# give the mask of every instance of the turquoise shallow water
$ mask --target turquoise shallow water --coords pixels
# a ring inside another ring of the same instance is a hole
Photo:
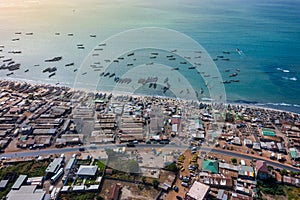
[[[5,46],[0,54],[8,58],[13,58],[16,62],[21,63],[21,69],[9,78],[17,79],[66,84],[73,85],[77,73],[73,69],[78,69],[89,52],[99,43],[112,35],[132,28],[149,27],[155,27],[170,28],[188,35],[202,45],[213,59],[220,55],[230,59],[229,61],[219,60],[215,62],[224,80],[228,79],[233,70],[240,69],[237,77],[241,82],[225,85],[228,102],[251,103],[299,112],[300,98],[300,56],[300,0],[255,0],[251,1],[237,0],[220,1],[214,0],[210,1],[206,0],[202,1],[191,0],[143,1],[139,0],[127,1],[108,1],[104,0],[74,1],[52,1],[44,0],[37,3],[12,0],[11,4],[0,2],[0,44]],[[42,73],[43,69],[54,65],[58,68],[56,76],[49,79],[48,74]],[[63,61],[51,64],[42,62],[55,56],[63,56]],[[14,55],[7,52],[13,50],[23,50],[21,55]],[[7,79],[8,70],[0,70],[0,76]],[[78,50],[75,44],[84,44],[85,49]],[[64,68],[64,64],[75,62],[74,66]],[[241,49],[243,53],[239,55],[235,48]],[[223,55],[222,51],[230,51],[229,55]],[[97,34],[96,38],[89,37],[90,34]],[[25,35],[26,32],[33,32],[33,35]],[[12,38],[21,38],[13,43]],[[13,33],[21,31],[21,36]],[[72,37],[66,35],[73,32]],[[61,35],[54,35],[57,31]],[[26,68],[30,71],[25,73]],[[226,72],[229,68],[231,72]]]

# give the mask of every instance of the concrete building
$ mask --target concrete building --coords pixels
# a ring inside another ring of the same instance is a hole
[[[202,200],[206,198],[209,192],[210,188],[210,186],[204,184],[197,181],[195,181],[188,192],[187,192],[185,196],[185,200]]]

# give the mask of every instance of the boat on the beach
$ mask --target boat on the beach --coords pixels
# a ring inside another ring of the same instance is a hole
[[[151,55],[158,55],[158,53],[154,52],[152,52]]]
[[[88,72],[84,72],[83,74],[82,72],[82,75],[86,75],[87,73]]]
[[[157,58],[155,57],[157,56],[151,56],[148,58],[153,59]]]
[[[55,71],[54,73],[51,73],[48,77],[48,78],[52,78],[51,77],[56,75]]]
[[[55,35],[60,35],[60,33],[58,32],[56,32]]]
[[[14,64],[16,62],[14,61],[11,61],[7,64],[8,66]]]
[[[108,72],[104,74],[104,77],[108,76],[109,74],[110,76],[110,72]]]
[[[74,69],[73,72],[75,72],[79,69]]]
[[[45,62],[51,62],[60,61],[62,58],[62,56],[57,56],[59,57],[55,57],[51,59],[46,59]]]
[[[29,70],[30,69],[27,69],[23,72],[27,73]]]
[[[116,73],[111,73],[113,74],[109,75],[109,79],[110,78],[116,75],[114,74]]]
[[[14,64],[6,67],[9,71],[13,71],[18,70],[20,69],[20,65],[22,64]]]
[[[83,46],[77,46],[77,49],[85,49],[85,47]]]
[[[51,73],[56,71],[58,69],[55,67],[51,67],[53,68],[49,67],[47,68],[42,71],[43,73],[47,72]]]
[[[75,34],[71,33],[66,34],[69,36],[73,36]]]
[[[69,63],[64,66],[73,66],[75,64],[73,63]]]
[[[21,54],[23,52],[19,50],[14,50],[12,51],[8,51],[8,53],[17,54]]]
[[[27,32],[29,33],[25,33],[25,35],[33,35],[33,32]]]
[[[106,46],[106,43],[102,43],[97,46]]]
[[[12,41],[19,41],[21,39],[19,38],[13,38]]]
[[[194,66],[192,66],[187,69],[195,69],[197,67]]]
[[[97,36],[95,35],[90,35],[90,37],[95,38]]]
[[[127,55],[129,57],[134,55],[134,52]]]
[[[4,59],[3,62],[7,62],[12,61],[12,58],[8,58],[10,59]]]
[[[179,68],[177,67],[173,68],[170,70],[179,70]]]
[[[103,72],[98,76],[102,76],[106,73]]]
[[[23,33],[21,32],[15,32],[16,35],[21,35]]]

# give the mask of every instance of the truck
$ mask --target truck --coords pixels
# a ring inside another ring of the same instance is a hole
[[[51,184],[53,184],[64,174],[64,170],[65,169],[61,168],[60,169],[55,175],[51,177],[50,182],[51,180]]]
[[[131,142],[129,142],[129,144],[128,142],[126,146],[129,147],[135,147],[135,144]]]

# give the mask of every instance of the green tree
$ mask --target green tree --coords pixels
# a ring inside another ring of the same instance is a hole
[[[294,177],[298,174],[295,172],[291,171],[290,174],[293,178]]]
[[[289,174],[288,173],[286,169],[282,169],[280,173],[282,176],[285,175]]]
[[[153,179],[152,184],[154,187],[155,188],[157,189],[160,182],[156,179]]]
[[[268,165],[268,167],[267,165],[268,171],[272,171],[274,169],[273,166]]]
[[[174,172],[178,172],[178,168],[176,164],[177,163],[173,163],[169,164],[166,168],[168,170]]]
[[[231,161],[234,165],[237,164],[237,159],[235,158],[231,158]]]
[[[142,181],[145,185],[146,181],[146,177],[143,176],[142,179]]]

